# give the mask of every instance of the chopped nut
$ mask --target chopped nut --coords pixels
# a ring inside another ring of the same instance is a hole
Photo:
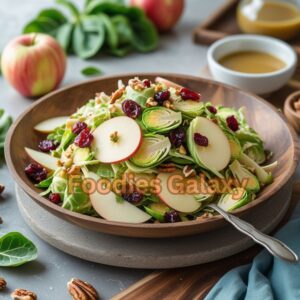
[[[162,164],[157,168],[159,172],[167,173],[171,173],[176,171],[176,165],[172,163],[164,163],[166,164]]]
[[[64,166],[67,168],[71,167],[73,163],[73,159],[72,158],[68,158],[64,163]]]
[[[7,284],[4,278],[0,277],[0,290],[2,290],[6,288]]]
[[[5,189],[5,186],[2,184],[0,184],[0,196],[2,194]]]
[[[163,102],[163,106],[167,108],[173,109],[174,107],[174,106],[170,100],[167,100]]]
[[[201,220],[213,217],[213,214],[209,212],[205,212],[204,214],[196,218],[196,220]]]
[[[181,89],[177,88],[175,92],[176,95],[179,96],[181,91]]]
[[[70,169],[68,170],[68,174],[71,175],[75,175],[80,174],[80,170],[81,170],[80,166],[72,165]]]
[[[190,165],[186,165],[183,169],[183,173],[186,178],[188,177],[192,177],[196,176],[196,172]]]
[[[68,129],[72,129],[73,125],[76,123],[77,123],[78,120],[76,119],[71,119],[71,118],[67,120],[66,123],[66,128]]]
[[[110,100],[110,98],[106,93],[102,92],[100,93],[96,93],[95,99],[95,103],[99,105],[100,104],[104,103],[108,103]]]
[[[93,286],[88,283],[83,281],[79,279],[72,279],[68,282],[67,287],[69,292],[73,299],[74,300],[95,300],[99,299],[98,293],[97,292]]]
[[[154,100],[154,98],[153,97],[149,97],[146,102],[146,107],[153,107],[158,105],[158,102]]]
[[[58,167],[62,167],[63,166],[63,162],[59,159],[58,161],[57,159],[57,165]]]
[[[30,291],[23,289],[15,289],[15,291],[11,294],[11,298],[15,300],[36,300],[37,298],[36,294]]]
[[[187,153],[187,152],[184,146],[182,145],[178,148],[178,152],[183,155],[186,155]]]
[[[110,112],[111,113],[115,113],[117,111],[117,107],[114,105],[113,105],[109,108]]]
[[[298,100],[294,102],[294,106],[295,110],[300,110],[300,99],[298,99]]]
[[[157,84],[154,89],[156,93],[162,91],[163,90],[163,86],[161,84]]]
[[[67,174],[67,170],[65,169],[63,169],[59,172],[59,176],[63,178],[65,178]]]
[[[110,104],[114,104],[123,94],[125,90],[125,87],[123,87],[119,89],[112,93],[111,97],[110,98]]]

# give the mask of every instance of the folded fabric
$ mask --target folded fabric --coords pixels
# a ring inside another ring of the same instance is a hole
[[[272,256],[265,250],[256,256],[251,264],[235,268],[224,275],[217,283],[205,298],[205,300],[294,300],[300,300],[300,263],[292,264]],[[279,239],[284,242],[300,256],[300,205],[298,205],[289,221],[275,236]]]

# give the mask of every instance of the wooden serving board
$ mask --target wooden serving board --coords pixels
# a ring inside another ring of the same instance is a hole
[[[237,34],[243,33],[239,29],[238,25],[236,21],[236,12],[239,0],[228,0],[224,5],[220,7],[217,11],[197,27],[195,28],[193,36],[195,43],[210,45],[212,43],[228,35]],[[298,37],[287,42],[292,45],[300,58],[300,34]],[[300,65],[300,59],[299,62]]]
[[[227,258],[217,261],[192,267],[154,272],[144,278],[123,291],[112,298],[112,300],[134,300],[138,299],[149,300],[157,299],[164,300],[185,300],[189,299],[198,300],[203,299],[218,280],[228,271],[235,267],[246,264],[251,262],[252,260],[262,248],[256,245],[245,251]],[[295,207],[299,201],[300,195],[300,181],[294,184],[291,204],[287,213],[283,220],[278,227],[277,230],[283,226],[289,219]]]

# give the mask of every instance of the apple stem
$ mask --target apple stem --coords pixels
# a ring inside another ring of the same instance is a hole
[[[117,131],[116,131],[114,132],[110,135],[110,137],[111,141],[115,143],[117,143],[119,139],[119,136]]]
[[[37,37],[37,33],[34,33],[32,38],[31,45],[34,45]]]

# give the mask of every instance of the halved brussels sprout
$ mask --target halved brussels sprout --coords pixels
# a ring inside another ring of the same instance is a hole
[[[219,200],[218,202],[218,206],[224,210],[229,212],[241,207],[249,203],[252,199],[252,194],[248,192],[242,188],[234,188],[231,193],[223,194]]]
[[[173,104],[175,110],[182,112],[183,115],[189,117],[194,118],[194,117],[202,115],[202,112],[203,114],[205,108],[203,103],[190,100],[185,100],[187,101],[174,101]]]
[[[167,137],[160,135],[157,134],[149,136],[144,136],[142,143],[136,154],[130,159],[130,162],[139,167],[146,168],[157,166],[159,164],[166,158],[169,152],[171,147],[171,143]]]
[[[154,96],[155,92],[154,87],[150,87],[145,89],[141,91],[137,91],[132,88],[132,87],[128,85],[126,88],[126,91],[122,97],[122,100],[126,99],[130,99],[136,101],[142,108],[146,108],[146,103],[148,99],[149,98]]]
[[[243,180],[247,180],[247,182],[245,188],[245,189],[249,191],[258,192],[260,189],[260,185],[258,180],[255,175],[245,168],[236,160],[234,160],[229,166],[230,169],[234,177],[242,184],[243,182]]]
[[[263,145],[259,143],[247,142],[243,145],[243,152],[258,164],[261,164],[265,162],[266,158],[266,157]]]
[[[158,106],[150,108],[146,109],[145,109],[142,115],[142,121],[145,127],[148,131],[157,132],[166,132],[177,127],[181,124],[182,120],[182,117],[180,112],[176,112],[172,110],[165,107]]]
[[[273,178],[273,175],[265,170],[260,166],[253,160],[245,154],[244,153],[240,156],[239,160],[241,163],[250,168],[253,168],[256,175],[260,183],[264,184],[268,184],[272,182]]]

